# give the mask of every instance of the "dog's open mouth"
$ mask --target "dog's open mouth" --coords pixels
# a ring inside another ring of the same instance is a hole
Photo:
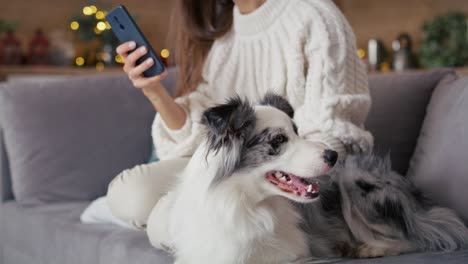
[[[299,177],[292,174],[279,171],[271,171],[266,174],[266,177],[269,182],[273,184],[283,192],[292,193],[298,196],[310,199],[318,198],[319,194],[319,187],[317,182],[308,180],[304,178]]]

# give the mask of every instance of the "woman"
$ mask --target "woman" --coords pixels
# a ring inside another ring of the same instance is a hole
[[[174,18],[176,23],[176,62],[179,68],[178,98],[174,100],[166,91],[160,81],[164,78],[164,74],[146,79],[141,74],[155,62],[149,59],[137,66],[135,61],[148,51],[144,47],[134,50],[135,42],[124,43],[117,48],[117,52],[125,58],[124,70],[137,88],[141,89],[154,106],[158,113],[153,124],[153,139],[160,162],[141,166],[122,172],[109,185],[107,200],[113,215],[142,229],[148,225],[150,239],[155,246],[162,247],[158,241],[163,240],[164,222],[160,216],[170,204],[164,196],[170,190],[176,174],[182,170],[200,142],[203,130],[198,122],[202,111],[213,104],[222,102],[228,97],[238,94],[255,100],[270,90],[286,97],[295,109],[295,119],[300,136],[320,144],[323,148],[336,150],[342,157],[349,152],[368,152],[372,147],[372,137],[363,127],[370,105],[366,72],[364,66],[357,56],[354,35],[348,23],[333,3],[329,0],[179,0]],[[152,216],[148,218],[154,206],[159,219]]]

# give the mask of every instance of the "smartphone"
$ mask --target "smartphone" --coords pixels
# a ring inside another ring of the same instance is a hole
[[[106,19],[109,23],[115,35],[119,40],[120,42],[135,41],[136,43],[136,49],[142,46],[146,47],[148,51],[144,56],[140,57],[137,61],[137,65],[140,64],[149,58],[153,58],[154,62],[153,66],[145,71],[143,74],[146,77],[150,77],[158,75],[162,73],[165,69],[164,65],[159,58],[159,56],[154,51],[149,43],[127,10],[123,5],[119,5],[107,14]]]

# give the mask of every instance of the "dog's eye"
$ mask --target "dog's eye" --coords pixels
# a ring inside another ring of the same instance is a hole
[[[278,134],[280,135],[276,135],[270,142],[270,145],[275,149],[279,148],[283,143],[287,142],[288,138],[284,135],[282,134]]]

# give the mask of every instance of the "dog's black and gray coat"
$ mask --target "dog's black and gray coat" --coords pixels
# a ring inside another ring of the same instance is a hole
[[[426,251],[451,251],[468,247],[468,230],[452,210],[438,206],[425,197],[412,183],[409,179],[392,171],[389,158],[380,158],[370,155],[360,155],[349,157],[335,168],[334,172],[330,175],[320,177],[320,199],[318,203],[302,205],[298,205],[304,217],[303,228],[309,236],[312,256],[319,256],[323,255],[355,257],[374,257],[400,254],[405,252]]]
[[[320,198],[318,202],[296,205],[303,217],[302,227],[309,239],[311,257],[349,256],[354,257],[372,257],[416,251],[449,251],[468,247],[468,230],[452,210],[435,205],[414,187],[409,179],[392,171],[389,159],[383,159],[370,155],[349,156],[349,157],[336,166],[331,175],[319,176]],[[220,181],[229,176],[236,170],[256,166],[280,154],[282,144],[288,140],[280,131],[264,131],[259,134],[254,134],[255,122],[255,112],[249,101],[236,97],[223,104],[204,111],[202,122],[207,128],[207,140],[210,151],[225,151],[226,159],[225,166],[221,166],[215,181]],[[290,104],[283,98],[269,93],[260,103],[275,107],[283,111],[292,118],[295,112]]]

